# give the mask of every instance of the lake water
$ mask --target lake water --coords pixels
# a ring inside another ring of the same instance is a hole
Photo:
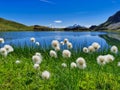
[[[119,41],[120,39],[120,34],[115,33],[99,32],[64,32],[58,31],[46,32],[48,31],[44,32],[39,32],[30,31],[26,31],[22,32],[0,32],[0,38],[4,38],[5,40],[5,44],[8,44],[17,45],[15,46],[19,45],[24,46],[26,43],[28,46],[32,45],[30,41],[31,36],[32,37],[35,37],[37,42],[39,42],[41,47],[47,47],[51,45],[51,41],[56,39],[63,42],[64,38],[68,38],[70,42],[74,43],[73,44],[73,48],[75,49],[80,48],[84,46],[87,47],[93,43],[94,42],[98,42],[101,46],[102,47],[107,47],[109,43],[109,41],[114,42],[112,41],[114,38],[114,41]]]

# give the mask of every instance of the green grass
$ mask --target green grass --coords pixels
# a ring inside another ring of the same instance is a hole
[[[120,54],[115,55],[116,54],[111,54],[115,56],[115,60],[114,61],[103,66],[98,65],[96,61],[97,56],[102,54],[103,55],[110,53],[109,49],[108,51],[106,51],[98,52],[90,54],[86,54],[80,51],[76,52],[73,50],[71,50],[72,54],[71,58],[66,59],[62,57],[62,51],[59,51],[58,54],[58,58],[53,58],[49,56],[49,53],[50,49],[43,49],[39,47],[32,47],[30,48],[26,46],[24,47],[14,47],[14,52],[11,53],[5,58],[1,56],[0,57],[0,90],[119,90],[120,88],[120,67],[117,66],[117,64],[120,60]],[[86,68],[83,70],[81,70],[77,68],[72,69],[70,68],[70,64],[71,62],[75,62],[78,57],[82,57],[85,58],[87,64],[87,68]],[[40,52],[42,55],[43,56],[43,60],[41,64],[40,65],[40,70],[35,70],[33,67],[32,57],[36,52]],[[41,74],[44,70],[48,70],[51,74],[50,79],[48,80],[44,80],[41,78]],[[61,65],[62,63],[66,63],[67,64],[67,68],[63,68]],[[15,62],[16,60],[20,60],[21,62],[20,64],[16,64]],[[120,51],[120,47],[118,47],[119,49]]]

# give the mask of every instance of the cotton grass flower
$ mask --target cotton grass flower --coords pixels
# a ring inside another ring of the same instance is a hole
[[[39,64],[34,64],[33,68],[37,70],[40,69]]]
[[[41,57],[42,59],[42,57],[41,53],[37,52],[36,51],[35,55]]]
[[[35,42],[35,38],[33,36],[32,38],[31,36],[30,41],[34,43]]]
[[[72,67],[70,68],[76,68],[77,66],[75,62],[72,62],[70,66]]]
[[[62,45],[64,45],[64,42],[62,41],[59,43]]]
[[[35,43],[38,47],[40,44],[39,42],[35,42]]]
[[[40,56],[34,55],[32,58],[32,59],[35,65],[36,64],[40,64],[42,62],[42,58]]]
[[[67,47],[68,49],[72,49],[73,46],[72,43],[68,42],[70,43],[67,43]]]
[[[62,55],[64,58],[68,58],[71,57],[71,52],[68,50],[63,50]]]
[[[56,58],[57,58],[57,54],[54,50],[50,50],[50,56]]]
[[[95,48],[93,46],[89,46],[88,48],[89,52],[95,52]]]
[[[76,60],[77,66],[79,69],[85,69],[86,67],[86,63],[84,58],[80,57]]]
[[[97,57],[97,63],[100,65],[105,65],[106,63],[106,57],[102,55],[101,55]]]
[[[4,45],[5,50],[6,48],[7,53],[13,52],[14,50],[12,46],[8,45]]]
[[[2,38],[0,38],[0,43],[4,43],[4,39]]]
[[[108,63],[113,61],[114,60],[114,56],[109,54],[107,55],[105,55],[106,62]]]
[[[42,53],[37,52],[36,51],[35,56],[39,56],[41,59],[42,62],[42,58],[43,58],[41,54]]]
[[[51,44],[53,48],[59,47],[59,41],[57,40],[53,40]]]
[[[111,50],[111,52],[116,54],[117,52],[118,54],[118,50],[117,46],[113,45],[115,46],[112,46],[110,50]]]
[[[64,41],[65,45],[66,44],[69,42],[67,38],[65,38]]]
[[[15,61],[16,64],[20,64],[21,62],[18,60]]]
[[[56,48],[55,46],[55,51],[60,51],[60,47],[58,45]]]
[[[62,63],[61,66],[63,67],[67,67],[67,64],[66,63]]]
[[[84,47],[83,50],[84,53],[88,53],[89,51],[87,47]]]
[[[117,66],[120,67],[120,62],[118,62]]]
[[[91,46],[93,46],[95,50],[98,50],[100,48],[100,44],[96,42],[95,42],[91,44],[93,45]]]
[[[44,79],[49,79],[50,77],[50,73],[47,71],[43,71],[41,76],[43,80]]]
[[[6,54],[8,54],[6,49],[4,48],[0,48],[0,54],[5,57],[8,55]]]

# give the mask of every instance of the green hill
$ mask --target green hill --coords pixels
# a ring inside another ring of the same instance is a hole
[[[15,30],[13,31],[18,30],[33,30],[33,27],[24,25],[24,24],[19,23],[12,21],[1,18],[0,19],[0,31],[7,31],[11,30],[9,31]]]

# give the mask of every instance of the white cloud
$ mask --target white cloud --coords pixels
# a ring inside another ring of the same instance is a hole
[[[47,0],[39,0],[42,2],[52,4],[56,4],[54,2]]]
[[[56,20],[53,22],[58,23],[62,23],[62,21],[60,20]]]

